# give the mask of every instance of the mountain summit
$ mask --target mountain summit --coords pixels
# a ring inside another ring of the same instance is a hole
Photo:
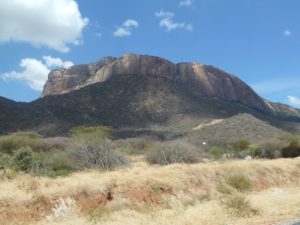
[[[92,84],[105,82],[113,78],[118,79],[123,79],[130,74],[137,79],[142,79],[146,76],[154,79],[157,77],[176,82],[186,86],[192,95],[205,97],[213,97],[230,102],[237,102],[256,109],[268,112],[272,111],[271,106],[260,97],[247,85],[238,78],[216,68],[198,63],[184,63],[174,64],[167,60],[159,57],[140,55],[134,55],[125,55],[121,58],[107,57],[95,63],[82,65],[73,66],[67,69],[53,71],[49,74],[49,78],[45,85],[42,96],[61,94],[77,90]]]

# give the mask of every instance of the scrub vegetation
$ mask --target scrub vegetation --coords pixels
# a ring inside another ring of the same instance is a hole
[[[287,135],[275,137],[254,143],[246,139],[231,141],[223,145],[201,146],[188,143],[182,139],[162,141],[150,136],[121,139],[116,139],[112,134],[112,129],[108,127],[78,127],[70,131],[68,138],[45,138],[34,132],[16,133],[0,137],[0,224],[17,224],[21,222],[27,224],[171,224],[216,224],[249,225],[254,223],[260,225],[274,224],[300,215],[300,163],[299,158],[300,152],[299,135]]]

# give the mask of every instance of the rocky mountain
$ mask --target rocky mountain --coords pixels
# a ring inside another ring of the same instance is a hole
[[[174,64],[167,60],[156,57],[140,55],[125,55],[120,58],[107,57],[96,63],[85,65],[74,66],[64,70],[56,70],[51,72],[47,81],[42,95],[45,96],[66,93],[83,88],[92,84],[105,82],[109,80],[113,77],[120,79],[128,75],[134,75],[137,79],[144,76],[151,77],[158,77],[184,84],[194,96],[198,96],[215,97],[230,102],[240,102],[240,103],[256,109],[269,112],[273,109],[262,99],[247,85],[239,79],[214,67],[196,63],[184,63]]]
[[[167,133],[171,130],[181,133],[192,129],[203,120],[210,119],[221,119],[233,116],[240,113],[248,113],[281,127],[283,120],[298,121],[299,111],[291,107],[266,101],[259,96],[246,84],[238,78],[212,66],[195,63],[184,63],[174,64],[167,60],[158,57],[139,55],[125,55],[119,58],[108,57],[91,64],[73,66],[69,68],[51,71],[48,80],[45,85],[41,98],[29,103],[18,103],[5,99],[0,99],[0,133],[4,133],[27,129],[34,129],[48,135],[53,135],[66,132],[72,127],[80,125],[107,125],[115,127],[122,134],[122,130],[126,133],[135,132],[158,132]]]

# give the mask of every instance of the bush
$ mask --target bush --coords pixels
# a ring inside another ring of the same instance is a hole
[[[288,144],[286,141],[277,139],[274,138],[263,142],[258,146],[260,146],[262,150],[262,154],[261,157],[272,159],[281,157],[281,149],[282,149],[288,145]]]
[[[5,153],[4,154],[0,154],[0,168],[4,168],[11,167],[12,165],[12,159],[10,155]]]
[[[39,134],[33,131],[20,131],[12,134],[16,137],[25,137],[33,139],[38,139],[43,137]]]
[[[239,191],[246,191],[250,190],[252,186],[251,183],[250,179],[245,175],[241,173],[235,173],[226,177],[225,180],[227,184]]]
[[[286,147],[281,150],[282,157],[287,158],[292,158],[299,157],[300,155],[300,145],[296,142],[294,141],[292,142]]]
[[[49,138],[44,138],[43,141],[46,146],[50,146],[47,148],[50,150],[54,149],[61,150],[65,150],[67,147],[70,139],[66,137],[49,137],[51,138],[47,137]]]
[[[195,163],[199,162],[199,154],[196,149],[196,148],[185,143],[179,142],[169,142],[165,143],[162,143],[158,144],[146,155],[146,159],[149,163],[154,164],[166,165],[174,163]]]
[[[233,215],[239,217],[249,217],[258,214],[258,210],[253,208],[250,203],[244,196],[240,195],[233,195],[231,196],[227,196],[222,202],[226,209]]]
[[[62,154],[54,154],[50,159],[48,163],[49,167],[52,170],[59,173],[61,170],[61,172],[68,171],[72,170],[72,168],[70,160],[68,159],[68,155],[66,154],[60,153]]]
[[[128,163],[128,160],[122,155],[118,152],[115,145],[110,139],[99,137],[97,132],[93,133],[86,133],[83,135],[77,135],[72,139],[70,147],[69,146],[72,162],[77,169],[90,168],[97,168],[107,170],[113,169],[115,167],[129,164]]]
[[[240,140],[239,140],[235,142],[232,143],[232,147],[233,147],[235,151],[242,151],[246,150],[250,147],[251,143],[248,140],[242,139]]]
[[[213,155],[215,159],[220,159],[224,153],[224,149],[220,147],[214,146],[211,148],[210,148],[209,152]]]
[[[245,159],[247,156],[251,156],[252,158],[252,153],[251,149],[247,149],[247,150],[240,151],[236,153],[236,156],[241,159]]]
[[[57,144],[53,144],[44,140],[40,135],[34,132],[19,132],[8,135],[2,136],[0,138],[0,152],[3,153],[11,154],[16,150],[24,146],[28,146],[29,147],[34,151],[43,151],[48,150],[54,147],[57,147]]]
[[[50,150],[52,151],[36,153],[34,155],[35,163],[35,167],[33,171],[35,175],[40,175],[52,177],[63,176],[69,175],[73,170],[71,162],[69,158],[70,158],[67,152],[59,150]]]
[[[90,127],[82,126],[78,126],[80,127],[76,127],[70,130],[70,133],[72,137],[87,135],[89,135],[98,136],[96,137],[102,139],[105,138],[109,138],[111,133],[112,129],[111,127],[101,126]]]
[[[251,152],[251,156],[254,157],[261,157],[263,152],[261,148],[262,147],[255,146],[251,146],[250,150]]]
[[[21,147],[21,148],[14,152],[12,160],[13,162],[13,164],[16,170],[20,170],[23,171],[28,172],[33,169],[34,165],[34,158],[32,149],[29,147]]]
[[[123,152],[128,155],[134,155],[143,154],[154,145],[155,140],[153,138],[146,136],[143,137],[129,138],[118,140],[117,139],[117,143],[120,148],[121,152]]]
[[[300,135],[288,134],[281,136],[279,139],[286,142],[291,143],[293,143],[294,142],[299,144],[300,140]]]

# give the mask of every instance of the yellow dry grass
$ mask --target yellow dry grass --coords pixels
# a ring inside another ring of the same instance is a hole
[[[50,220],[45,217],[38,221],[28,220],[30,224],[46,225],[51,224],[70,224],[74,225],[93,224],[107,224],[111,225],[128,224],[134,224],[152,225],[156,224],[167,225],[187,225],[191,224],[208,225],[270,225],[285,220],[300,217],[300,159],[261,160],[245,161],[213,162],[201,163],[193,165],[177,164],[163,167],[159,166],[149,166],[140,158],[135,158],[131,168],[125,168],[110,172],[88,171],[77,173],[67,177],[53,179],[42,177],[32,177],[28,175],[19,175],[14,179],[0,181],[0,203],[9,202],[10,206],[28,205],[42,197],[48,199],[66,198],[82,192],[91,194],[102,193],[109,189],[120,193],[140,187],[148,187],[155,192],[160,192],[160,187],[171,187],[173,193],[159,193],[162,198],[161,204],[150,204],[139,202],[133,204],[123,198],[114,198],[111,202],[94,211],[94,214],[84,214],[74,211],[70,214],[56,220]],[[218,185],[225,182],[227,175],[236,173],[243,174],[248,177],[252,185],[252,190],[241,194],[235,189],[230,195],[239,195],[248,200],[252,207],[257,213],[246,217],[233,215],[221,202],[229,196],[218,191]],[[1,207],[0,210],[0,224],[12,224],[12,221],[5,221],[1,216]],[[26,224],[24,219],[18,224]]]

